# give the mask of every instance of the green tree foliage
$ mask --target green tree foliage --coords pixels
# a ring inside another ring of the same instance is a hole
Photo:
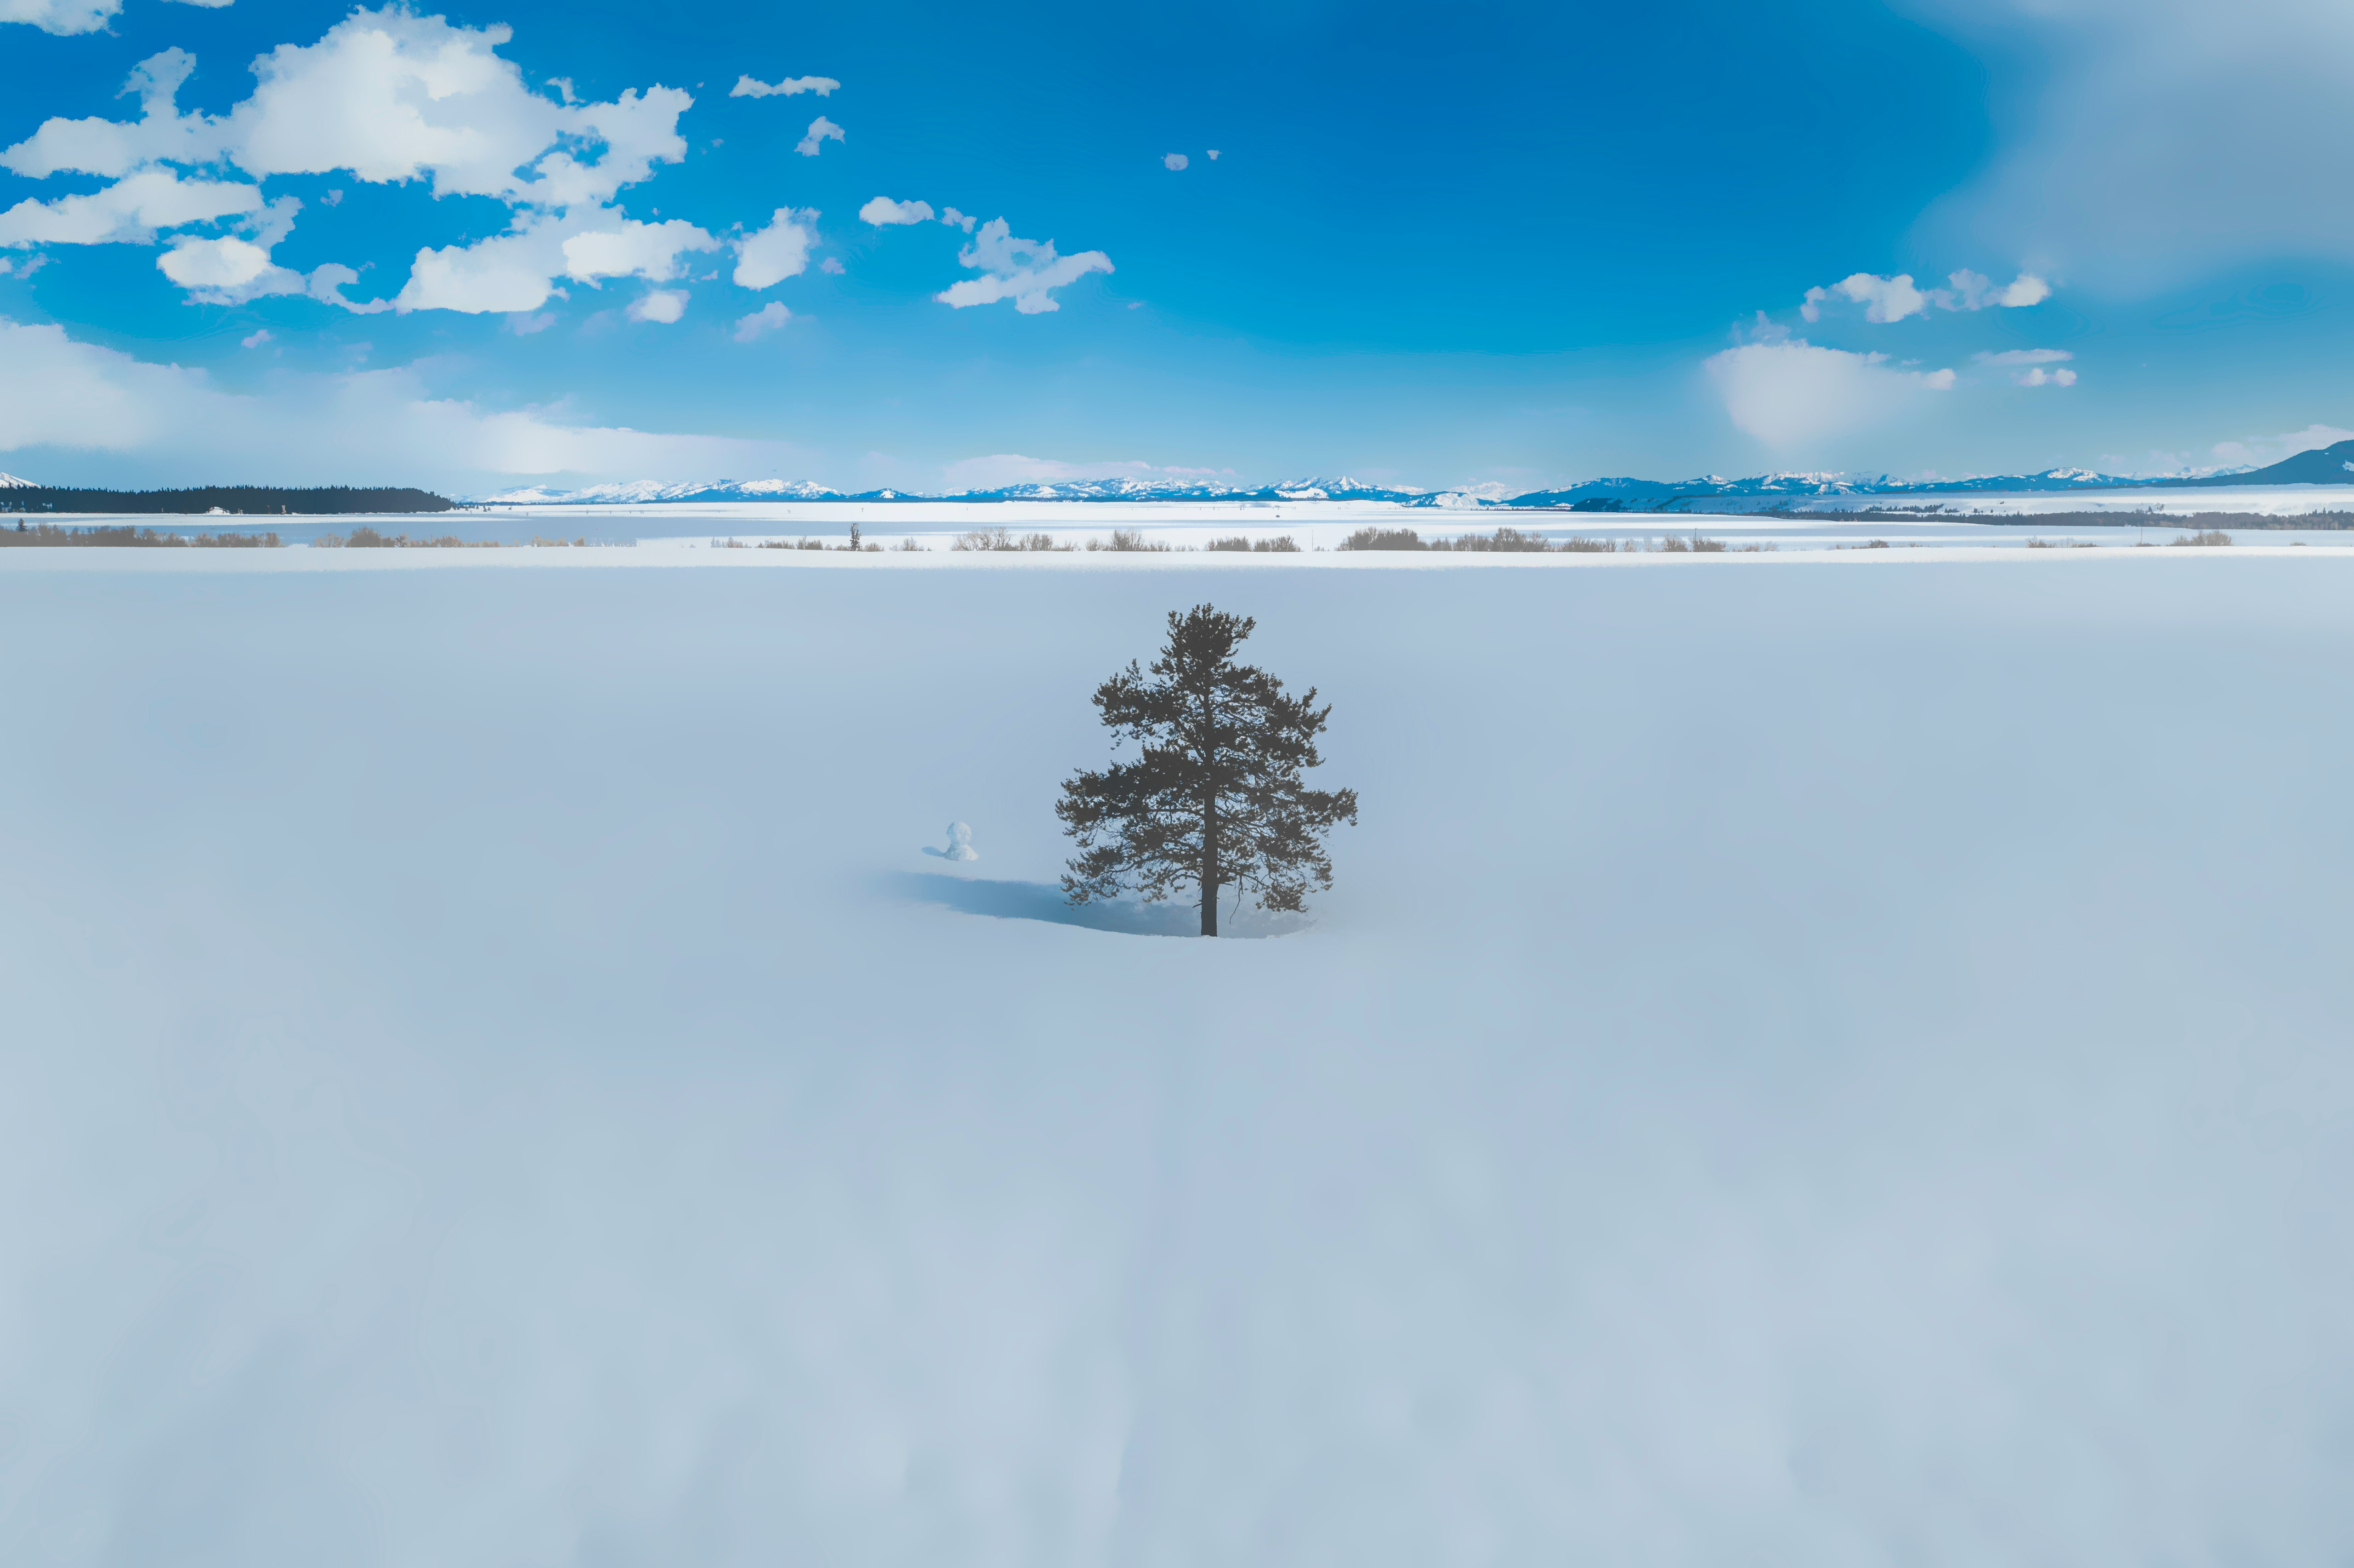
[[[1294,698],[1267,672],[1235,662],[1235,651],[1255,628],[1255,620],[1219,612],[1207,604],[1168,615],[1168,642],[1148,673],[1134,662],[1099,686],[1093,698],[1105,725],[1139,749],[1138,757],[1066,779],[1055,810],[1079,849],[1061,884],[1071,903],[1114,897],[1130,885],[1150,901],[1189,885],[1199,892],[1202,935],[1216,937],[1219,895],[1226,886],[1247,890],[1264,909],[1299,911],[1310,885],[1330,889],[1332,871],[1321,840],[1332,825],[1357,821],[1356,791],[1309,789],[1300,776],[1321,762],[1316,746],[1331,709],[1316,706],[1314,688]]]

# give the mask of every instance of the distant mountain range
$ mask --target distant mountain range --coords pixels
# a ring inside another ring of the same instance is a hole
[[[884,489],[848,493],[806,482],[772,480],[680,483],[646,481],[563,490],[532,486],[480,497],[477,505],[606,505],[799,501],[888,503],[1356,501],[1456,511],[1492,508],[1553,508],[1599,512],[1670,510],[1691,502],[1737,498],[1800,500],[1822,497],[2307,484],[2354,485],[2354,440],[2346,440],[2261,468],[2225,469],[2164,479],[2134,479],[2063,467],[2029,475],[2000,475],[1929,482],[1819,472],[1777,472],[1734,480],[1712,474],[1673,482],[1623,477],[1594,479],[1564,488],[1512,494],[1502,485],[1437,490],[1374,484],[1347,477],[1306,479],[1269,485],[1134,479],[1053,481],[945,493]],[[46,489],[33,482],[0,472],[0,491]]]
[[[996,502],[1017,501],[1110,502],[1346,500],[1386,501],[1407,505],[1463,509],[1502,503],[1503,486],[1485,486],[1473,490],[1433,491],[1374,485],[1346,478],[1314,478],[1270,485],[1122,479],[1043,482],[953,493],[929,493],[885,489],[847,493],[805,482],[767,481],[671,483],[645,481],[558,491],[533,485],[479,498],[482,505],[625,504],[762,501],[891,502]]]
[[[1672,482],[1624,477],[1594,479],[1569,487],[1512,494],[1500,485],[1436,491],[1370,483],[1352,478],[1312,478],[1269,485],[1127,479],[1053,481],[947,493],[892,490],[844,493],[804,482],[764,481],[668,484],[652,482],[604,484],[572,490],[527,487],[480,498],[483,505],[634,504],[704,502],[796,501],[892,503],[1302,501],[1318,500],[1383,502],[1403,506],[1467,511],[1488,508],[1553,508],[1599,512],[1668,510],[1691,502],[1736,498],[1787,499],[2324,483],[2354,484],[2354,440],[2303,453],[2267,467],[2227,469],[2165,479],[2137,479],[2063,467],[2026,475],[1989,475],[1946,481],[1912,481],[1819,472],[1778,472],[1744,478],[1707,475]]]

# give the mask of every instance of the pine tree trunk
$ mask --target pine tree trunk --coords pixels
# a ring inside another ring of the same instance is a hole
[[[1200,935],[1213,938],[1219,936],[1217,916],[1219,892],[1216,804],[1214,795],[1204,803],[1203,862],[1199,879],[1202,895]]]

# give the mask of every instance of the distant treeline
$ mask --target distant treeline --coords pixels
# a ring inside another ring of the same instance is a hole
[[[227,514],[270,515],[433,513],[453,509],[451,500],[413,488],[357,488],[342,486],[303,489],[250,486],[231,486],[135,492],[51,487],[13,487],[0,490],[0,512],[11,514],[205,514],[217,509]]]

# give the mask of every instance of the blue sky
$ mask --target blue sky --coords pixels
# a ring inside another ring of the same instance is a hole
[[[1389,6],[667,8],[495,0],[407,11],[254,0],[0,0],[0,468],[54,482],[416,482],[467,493],[535,480],[779,478],[930,488],[1062,474],[1225,473],[1251,481],[1341,471],[1403,483],[1529,488],[1600,474],[1833,469],[1942,475],[2074,465],[2145,472],[2269,459],[2348,433],[2346,313],[2354,229],[2342,166],[2354,17],[2306,0],[2255,0],[2227,16],[2190,0]]]

